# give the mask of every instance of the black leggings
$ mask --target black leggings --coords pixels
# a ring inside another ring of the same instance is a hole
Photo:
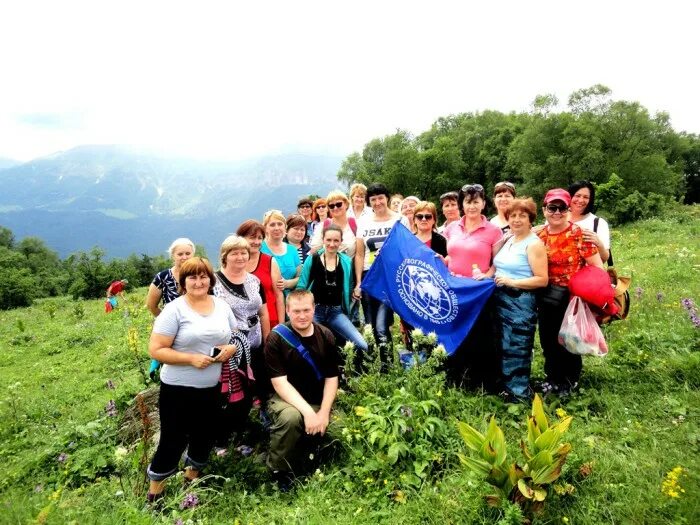
[[[569,386],[579,381],[582,370],[582,357],[567,351],[558,341],[558,335],[569,301],[569,293],[555,302],[543,300],[542,294],[547,292],[545,288],[540,294],[537,301],[539,324],[539,337],[545,361],[545,372],[547,381],[558,386]]]
[[[161,382],[159,402],[159,409],[161,432],[159,443],[151,463],[148,468],[148,477],[154,481],[162,481],[176,472],[183,452],[187,449],[186,464],[200,471],[206,466],[214,441],[214,430],[218,407],[221,399],[220,387],[199,388],[171,385]]]

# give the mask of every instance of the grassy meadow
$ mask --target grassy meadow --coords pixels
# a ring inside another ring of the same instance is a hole
[[[236,452],[212,461],[208,478],[185,489],[180,476],[170,480],[163,510],[159,513],[143,511],[145,488],[144,466],[152,453],[152,442],[137,438],[122,439],[119,429],[127,412],[134,411],[134,395],[145,388],[146,346],[152,320],[142,305],[145,289],[131,292],[115,312],[105,314],[102,300],[75,302],[67,298],[44,300],[29,308],[0,312],[0,523],[170,523],[277,523],[435,523],[522,523],[523,516],[515,505],[487,506],[485,498],[490,486],[462,465],[457,454],[469,452],[457,429],[458,420],[484,431],[492,414],[504,431],[510,457],[521,457],[520,440],[526,438],[529,407],[504,405],[497,397],[449,389],[432,365],[354,379],[338,401],[323,464],[313,464],[291,493],[279,493],[269,480],[259,457],[265,449],[260,426],[254,417],[250,432],[237,440],[256,449],[248,457]],[[604,328],[611,352],[604,358],[585,357],[581,391],[568,400],[545,397],[545,409],[553,421],[571,414],[573,422],[563,438],[573,446],[558,480],[549,487],[542,511],[530,517],[535,524],[700,524],[700,329],[693,321],[692,305],[700,302],[700,206],[678,208],[665,218],[648,220],[613,230],[613,251],[619,274],[632,276],[630,318]],[[543,377],[541,352],[537,347],[533,378]]]

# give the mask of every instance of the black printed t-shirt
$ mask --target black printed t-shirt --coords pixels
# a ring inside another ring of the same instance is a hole
[[[294,332],[311,355],[323,377],[319,382],[313,369],[301,355],[296,348],[292,347],[275,332],[271,331],[267,339],[264,350],[264,357],[267,370],[271,379],[278,377],[287,376],[288,381],[309,404],[320,405],[322,400],[324,384],[326,378],[338,377],[339,373],[338,364],[339,358],[333,334],[326,328],[313,322],[314,332],[310,337],[302,337],[292,329],[290,323],[285,324]]]

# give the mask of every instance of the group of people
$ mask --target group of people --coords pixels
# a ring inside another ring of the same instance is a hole
[[[348,195],[336,189],[320,200],[300,199],[296,213],[286,216],[279,210],[267,210],[261,222],[246,220],[222,243],[216,271],[208,260],[194,256],[195,246],[188,238],[176,239],[168,249],[174,266],[155,275],[145,303],[155,317],[148,353],[162,365],[160,376],[161,439],[149,468],[149,502],[161,498],[165,480],[175,472],[185,449],[186,481],[198,478],[214,448],[223,455],[233,431],[242,428],[254,402],[263,405],[270,420],[270,449],[266,462],[273,476],[283,485],[292,478],[300,438],[325,434],[338,386],[341,359],[337,348],[350,341],[359,359],[344,366],[362,373],[364,356],[377,351],[384,366],[393,356],[392,327],[395,318],[391,307],[362,291],[361,284],[396,222],[402,222],[445,263],[452,275],[479,280],[493,278],[497,285],[494,294],[457,350],[446,360],[447,377],[456,385],[483,387],[513,403],[531,398],[530,369],[536,326],[544,353],[546,379],[535,388],[564,396],[577,387],[581,369],[581,357],[568,353],[556,339],[569,300],[568,279],[584,264],[600,266],[610,257],[609,230],[604,220],[593,216],[595,188],[585,180],[566,189],[548,190],[543,203],[544,225],[536,227],[537,207],[532,198],[518,198],[512,182],[497,183],[493,195],[497,215],[490,220],[483,214],[488,200],[481,184],[468,184],[439,198],[445,221],[439,228],[436,204],[411,196],[391,195],[386,186],[353,184]],[[371,348],[357,327],[371,324],[375,345]]]

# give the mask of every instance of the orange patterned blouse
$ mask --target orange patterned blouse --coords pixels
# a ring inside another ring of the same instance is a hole
[[[594,243],[584,241],[582,228],[570,222],[568,226],[564,231],[554,234],[549,233],[549,226],[545,226],[538,235],[545,245],[547,253],[549,278],[549,284],[567,287],[570,279],[579,269],[585,265],[585,259],[599,252]]]

